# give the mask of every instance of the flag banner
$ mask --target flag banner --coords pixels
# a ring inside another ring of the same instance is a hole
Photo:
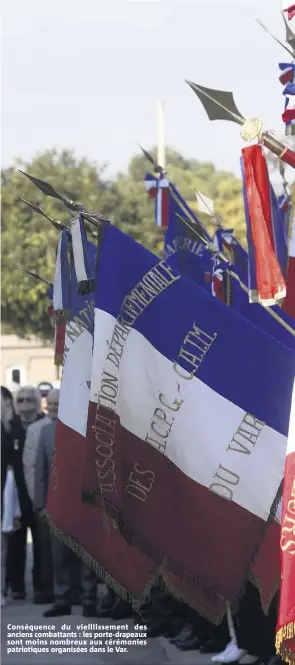
[[[286,459],[284,480],[282,510],[281,525],[281,538],[280,542],[281,556],[281,581],[279,614],[277,626],[276,645],[277,651],[285,661],[293,665],[295,662],[295,382],[292,402]]]
[[[50,286],[47,292],[47,296],[51,302],[51,304],[48,309],[48,313],[49,317],[53,319],[54,331],[54,362],[55,366],[61,366],[63,363],[64,350],[65,336],[65,332],[66,322],[57,316],[58,320],[56,320],[54,315],[53,298],[54,289],[53,286]]]
[[[148,173],[145,177],[145,183],[146,189],[150,196],[155,199],[155,217],[156,225],[161,228],[167,228],[169,221],[169,212],[170,190],[169,183],[167,179],[163,177],[158,178]]]
[[[250,302],[257,302],[265,306],[270,306],[282,301],[286,294],[286,288],[278,257],[281,250],[280,242],[277,238],[277,230],[274,225],[273,215],[275,202],[275,197],[272,193],[266,162],[260,145],[253,145],[242,149],[241,165],[243,180],[243,187],[245,215],[247,230],[249,261],[249,294]]]
[[[56,322],[67,321],[70,315],[70,278],[72,257],[71,256],[71,248],[69,242],[69,232],[64,228],[60,235],[57,250],[55,274],[53,293],[53,301],[54,317]]]
[[[294,206],[291,212],[289,226],[289,254],[287,272],[286,281],[287,289],[287,293],[282,308],[289,316],[295,319],[295,208]]]
[[[78,285],[78,292],[82,294],[87,294],[94,291],[95,287],[94,274],[89,265],[87,239],[86,235],[84,219],[82,215],[80,215],[71,221],[71,234],[75,269]]]
[[[288,348],[295,350],[295,321],[279,307],[275,306],[268,308],[263,307],[257,303],[249,303],[248,289],[245,283],[241,278],[237,269],[235,265],[230,269],[231,285],[231,307],[262,330]]]
[[[295,78],[295,64],[293,63],[281,63],[280,62],[279,67],[282,73],[280,76],[280,82],[285,86],[288,82],[292,83]]]
[[[284,95],[295,95],[295,82],[288,82],[283,92]]]
[[[66,327],[64,364],[60,395],[59,410],[56,431],[55,451],[52,466],[47,508],[50,520],[50,525],[55,534],[77,553],[96,573],[102,579],[127,601],[145,598],[149,591],[156,566],[142,553],[124,541],[115,522],[101,509],[93,510],[91,506],[82,504],[81,493],[81,476],[86,449],[85,440],[88,413],[92,363],[94,308],[93,297],[79,294],[74,265],[71,274],[71,317]],[[88,242],[88,259],[92,274],[94,274],[96,259],[96,247]]]
[[[293,353],[174,270],[114,227],[105,227],[97,278],[93,366],[86,442],[87,450],[82,480],[84,502],[101,505],[116,521],[124,538],[180,579],[192,579],[207,595],[231,601],[237,597],[247,573],[253,554],[261,544],[283,474],[291,395],[295,369]]]
[[[287,13],[288,21],[291,21],[295,15],[295,4],[291,4],[288,8],[282,10]]]
[[[190,278],[210,292],[211,288],[212,262],[211,252],[205,247],[201,240],[199,240],[191,233],[189,228],[181,221],[180,217],[191,224],[196,225],[196,229],[200,235],[209,242],[210,237],[200,223],[196,216],[183,199],[175,186],[169,181],[167,212],[167,222],[165,225],[167,229],[164,242],[164,256],[170,266]],[[145,177],[145,184],[149,192],[153,192],[154,197],[156,191],[155,184],[159,181],[148,173]],[[155,216],[157,220],[157,209],[155,206]]]
[[[203,212],[205,214],[209,215],[210,217],[214,217],[214,204],[213,200],[212,200],[203,194],[199,192],[196,192],[196,196],[198,205],[199,212]]]

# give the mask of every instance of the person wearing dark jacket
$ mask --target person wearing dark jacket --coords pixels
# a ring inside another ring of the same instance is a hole
[[[38,390],[30,386],[25,386],[20,389],[15,397],[15,415],[11,422],[10,432],[12,448],[12,465],[18,490],[22,516],[20,529],[11,536],[8,547],[7,572],[7,585],[11,586],[12,598],[17,599],[25,599],[25,573],[27,538],[27,530],[31,530],[33,545],[33,569],[32,573],[33,579],[34,599],[40,590],[40,549],[36,519],[34,514],[32,502],[28,493],[24,476],[23,459],[23,449],[28,425],[43,417],[41,410],[41,398]]]
[[[55,604],[43,614],[46,618],[71,614],[71,608],[80,595],[83,606],[83,615],[88,618],[97,616],[96,604],[97,588],[97,579],[93,572],[67,546],[58,540],[56,536],[52,536],[52,543],[54,567],[54,586]],[[40,521],[44,520],[44,537],[46,532],[46,506],[50,475],[50,469],[54,448],[56,424],[53,420],[50,424],[46,424],[42,430],[39,437],[36,460],[35,477],[34,506]],[[47,559],[49,567],[50,545],[48,541],[48,552]],[[82,595],[80,593],[82,586]]]

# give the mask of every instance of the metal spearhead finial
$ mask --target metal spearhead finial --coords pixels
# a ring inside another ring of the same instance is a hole
[[[66,227],[62,223],[57,220],[55,220],[48,215],[38,206],[37,205],[30,202],[21,197],[18,197],[20,201],[21,201],[30,207],[37,213],[41,215],[47,219],[56,229],[61,230],[65,228]]]
[[[187,80],[186,82],[198,96],[210,120],[223,120],[232,121],[242,126],[241,133],[242,138],[246,141],[251,141],[261,135],[263,124],[259,118],[254,117],[244,118],[239,111],[236,106],[232,92],[218,90],[207,88],[198,85]]]
[[[53,288],[53,284],[49,282],[36,273],[25,268],[21,266],[18,266],[16,267],[26,273],[32,277],[37,281],[40,281],[44,283],[48,286]]]
[[[153,157],[140,145],[139,146],[140,148],[143,153],[144,157],[153,165],[155,174],[156,173],[163,174],[164,172],[163,168],[157,164]]]
[[[217,251],[215,247],[213,247],[212,243],[207,240],[199,231],[196,227],[196,225],[182,217],[180,214],[176,213],[176,215],[184,225],[188,228],[191,233],[192,237],[197,238],[214,256],[218,256],[222,261],[228,262],[228,258],[223,252]]]
[[[289,25],[284,12],[282,10],[282,14],[286,31],[286,41],[290,46],[293,52],[293,58],[295,58],[295,35],[289,26]]]
[[[55,191],[50,184],[46,182],[36,178],[20,170],[20,172],[24,175],[36,185],[42,192],[45,196],[49,196],[56,199],[60,201],[70,210],[79,214],[83,214],[84,218],[88,221],[93,225],[97,227],[101,221],[104,221],[111,224],[111,221],[107,219],[102,215],[97,214],[93,215],[87,212],[83,206],[67,198],[62,196]]]
[[[45,196],[49,196],[56,199],[60,201],[69,209],[76,212],[80,212],[83,207],[71,200],[58,194],[49,183],[36,178],[20,170],[20,172],[24,175],[40,189]]]
[[[260,19],[256,19],[259,25],[283,48],[287,51],[292,58],[294,58],[294,53],[285,45],[272,33],[269,30],[262,22]]]
[[[186,82],[192,89],[198,97],[204,107],[209,119],[212,120],[226,120],[235,122],[239,124],[243,124],[245,120],[236,106],[232,92],[218,90],[207,88],[186,80]]]

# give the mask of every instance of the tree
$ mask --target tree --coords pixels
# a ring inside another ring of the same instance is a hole
[[[47,314],[48,303],[46,286],[17,269],[18,265],[34,270],[49,282],[53,282],[58,231],[30,208],[19,201],[20,197],[37,204],[50,216],[64,223],[70,220],[70,212],[56,200],[45,196],[26,178],[13,167],[2,171],[2,319],[5,329],[24,337],[34,334],[48,341],[53,337],[53,328]],[[48,182],[60,193],[85,205],[90,212],[99,212],[111,219],[113,223],[155,253],[161,255],[163,244],[163,233],[154,224],[154,205],[146,193],[143,181],[146,171],[153,169],[142,155],[134,155],[129,164],[127,174],[119,173],[112,182],[105,177],[105,166],[99,166],[84,159],[78,160],[68,150],[60,153],[54,150],[37,156],[31,164],[19,163],[18,168]],[[173,149],[167,149],[167,165],[168,177],[178,188],[182,195],[197,213],[196,189],[215,200],[216,213],[222,216],[225,226],[234,228],[239,241],[245,242],[245,228],[241,187],[241,182],[230,173],[217,171],[213,164],[185,158]],[[206,216],[199,215],[210,234],[214,229]],[[96,238],[92,227],[87,226],[89,240]],[[156,159],[156,150],[152,149],[151,153]]]

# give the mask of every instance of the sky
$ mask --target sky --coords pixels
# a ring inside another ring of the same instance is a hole
[[[237,107],[243,116],[260,116],[264,121],[264,128],[283,134],[282,114],[284,102],[277,63],[290,60],[288,54],[254,20],[259,17],[282,41],[286,35],[281,14],[281,0],[2,0],[2,168],[8,167],[18,159],[29,161],[38,153],[52,149],[72,149],[78,157],[86,157],[99,164],[108,163],[107,172],[110,176],[127,169],[128,162],[140,144],[148,150],[156,143],[156,117],[158,100],[165,102],[165,142],[187,157],[214,163],[216,167],[240,173],[239,161],[240,151],[244,144],[237,124],[223,121],[209,122],[201,103],[186,83],[185,79],[213,88],[233,91]]]

